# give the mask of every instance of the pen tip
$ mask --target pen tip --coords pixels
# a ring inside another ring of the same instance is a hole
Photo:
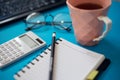
[[[54,36],[52,37],[56,36],[56,34],[54,31],[52,36]]]

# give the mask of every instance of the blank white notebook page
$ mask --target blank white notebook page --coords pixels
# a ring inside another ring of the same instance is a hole
[[[87,50],[79,47],[80,46],[73,45],[73,44],[68,42],[68,41],[62,39],[62,41],[58,41],[58,43],[60,44],[56,45],[55,54],[55,62],[54,66],[55,64],[54,71],[54,79],[52,80],[86,80],[87,77],[90,72],[95,69],[98,68],[98,67],[103,61],[105,57],[103,55],[90,51]]]

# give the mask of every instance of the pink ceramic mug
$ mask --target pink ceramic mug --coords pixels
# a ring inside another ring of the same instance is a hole
[[[110,29],[112,22],[107,16],[106,17],[109,8],[111,4],[111,0],[67,0],[66,2],[70,11],[71,19],[72,17],[72,22],[74,30],[75,35],[78,42],[83,45],[90,46],[97,44],[101,39],[105,37],[105,36],[108,32]],[[106,25],[105,31],[104,28],[104,22]]]

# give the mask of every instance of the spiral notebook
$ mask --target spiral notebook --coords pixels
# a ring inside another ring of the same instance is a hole
[[[55,56],[53,75],[53,80],[87,80],[88,75],[94,70],[95,70],[101,67],[100,66],[105,60],[105,56],[99,53],[94,52],[81,47],[74,44],[64,39],[60,38],[60,39],[56,41]],[[17,80],[49,80],[50,61],[51,50],[49,46],[48,49],[47,49],[42,53],[34,59],[18,72],[14,75],[14,78]],[[108,65],[105,63],[104,63],[104,64]],[[102,67],[103,69],[103,66]]]

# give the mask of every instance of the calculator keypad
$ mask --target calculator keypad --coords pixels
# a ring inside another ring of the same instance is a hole
[[[22,46],[15,40],[10,40],[12,41],[7,42],[4,44],[0,45],[0,63],[5,64],[9,63],[23,55],[25,55],[23,54],[25,53],[18,48]]]

